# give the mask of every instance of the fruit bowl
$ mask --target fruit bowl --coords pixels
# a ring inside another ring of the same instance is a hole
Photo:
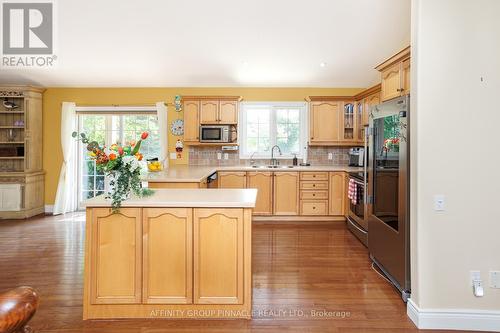
[[[147,166],[149,172],[158,172],[163,170],[163,167],[161,162],[157,161],[148,161]]]

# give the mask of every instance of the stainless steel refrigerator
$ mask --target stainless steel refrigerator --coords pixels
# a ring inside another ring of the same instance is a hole
[[[410,96],[405,96],[385,102],[374,107],[370,110],[369,124],[368,201],[368,246],[371,259],[384,273],[401,293],[405,302],[410,294],[410,271],[409,234],[410,230],[409,209],[409,122],[410,112],[409,108]]]

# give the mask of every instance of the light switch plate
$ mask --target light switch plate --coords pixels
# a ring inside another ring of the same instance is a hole
[[[171,153],[170,154],[170,159],[172,160],[176,160],[177,158],[177,153],[173,152]]]
[[[328,153],[328,160],[333,160],[333,153]]]
[[[228,153],[224,153],[224,160],[228,160],[229,156],[229,154]]]
[[[500,288],[500,271],[490,271],[489,274],[490,288]]]
[[[217,159],[220,160],[222,159],[222,153],[218,152],[217,155]]]
[[[473,281],[476,280],[481,280],[481,276],[480,271],[470,271],[470,285],[472,286],[474,285]]]

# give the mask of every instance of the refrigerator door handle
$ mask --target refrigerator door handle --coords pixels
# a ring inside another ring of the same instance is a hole
[[[368,155],[368,148],[367,150],[368,145],[368,141],[370,133],[370,129],[369,127],[365,127],[364,145],[364,149],[363,154],[364,152],[363,162],[364,160],[363,166],[364,192],[364,196],[363,200],[365,205],[368,203],[367,196],[368,192],[367,185],[367,181],[368,173],[367,175]]]

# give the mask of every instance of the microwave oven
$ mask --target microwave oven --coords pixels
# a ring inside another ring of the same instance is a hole
[[[231,139],[230,138],[230,125],[201,125],[200,128],[200,133],[199,137],[201,142],[220,143],[229,143]]]

